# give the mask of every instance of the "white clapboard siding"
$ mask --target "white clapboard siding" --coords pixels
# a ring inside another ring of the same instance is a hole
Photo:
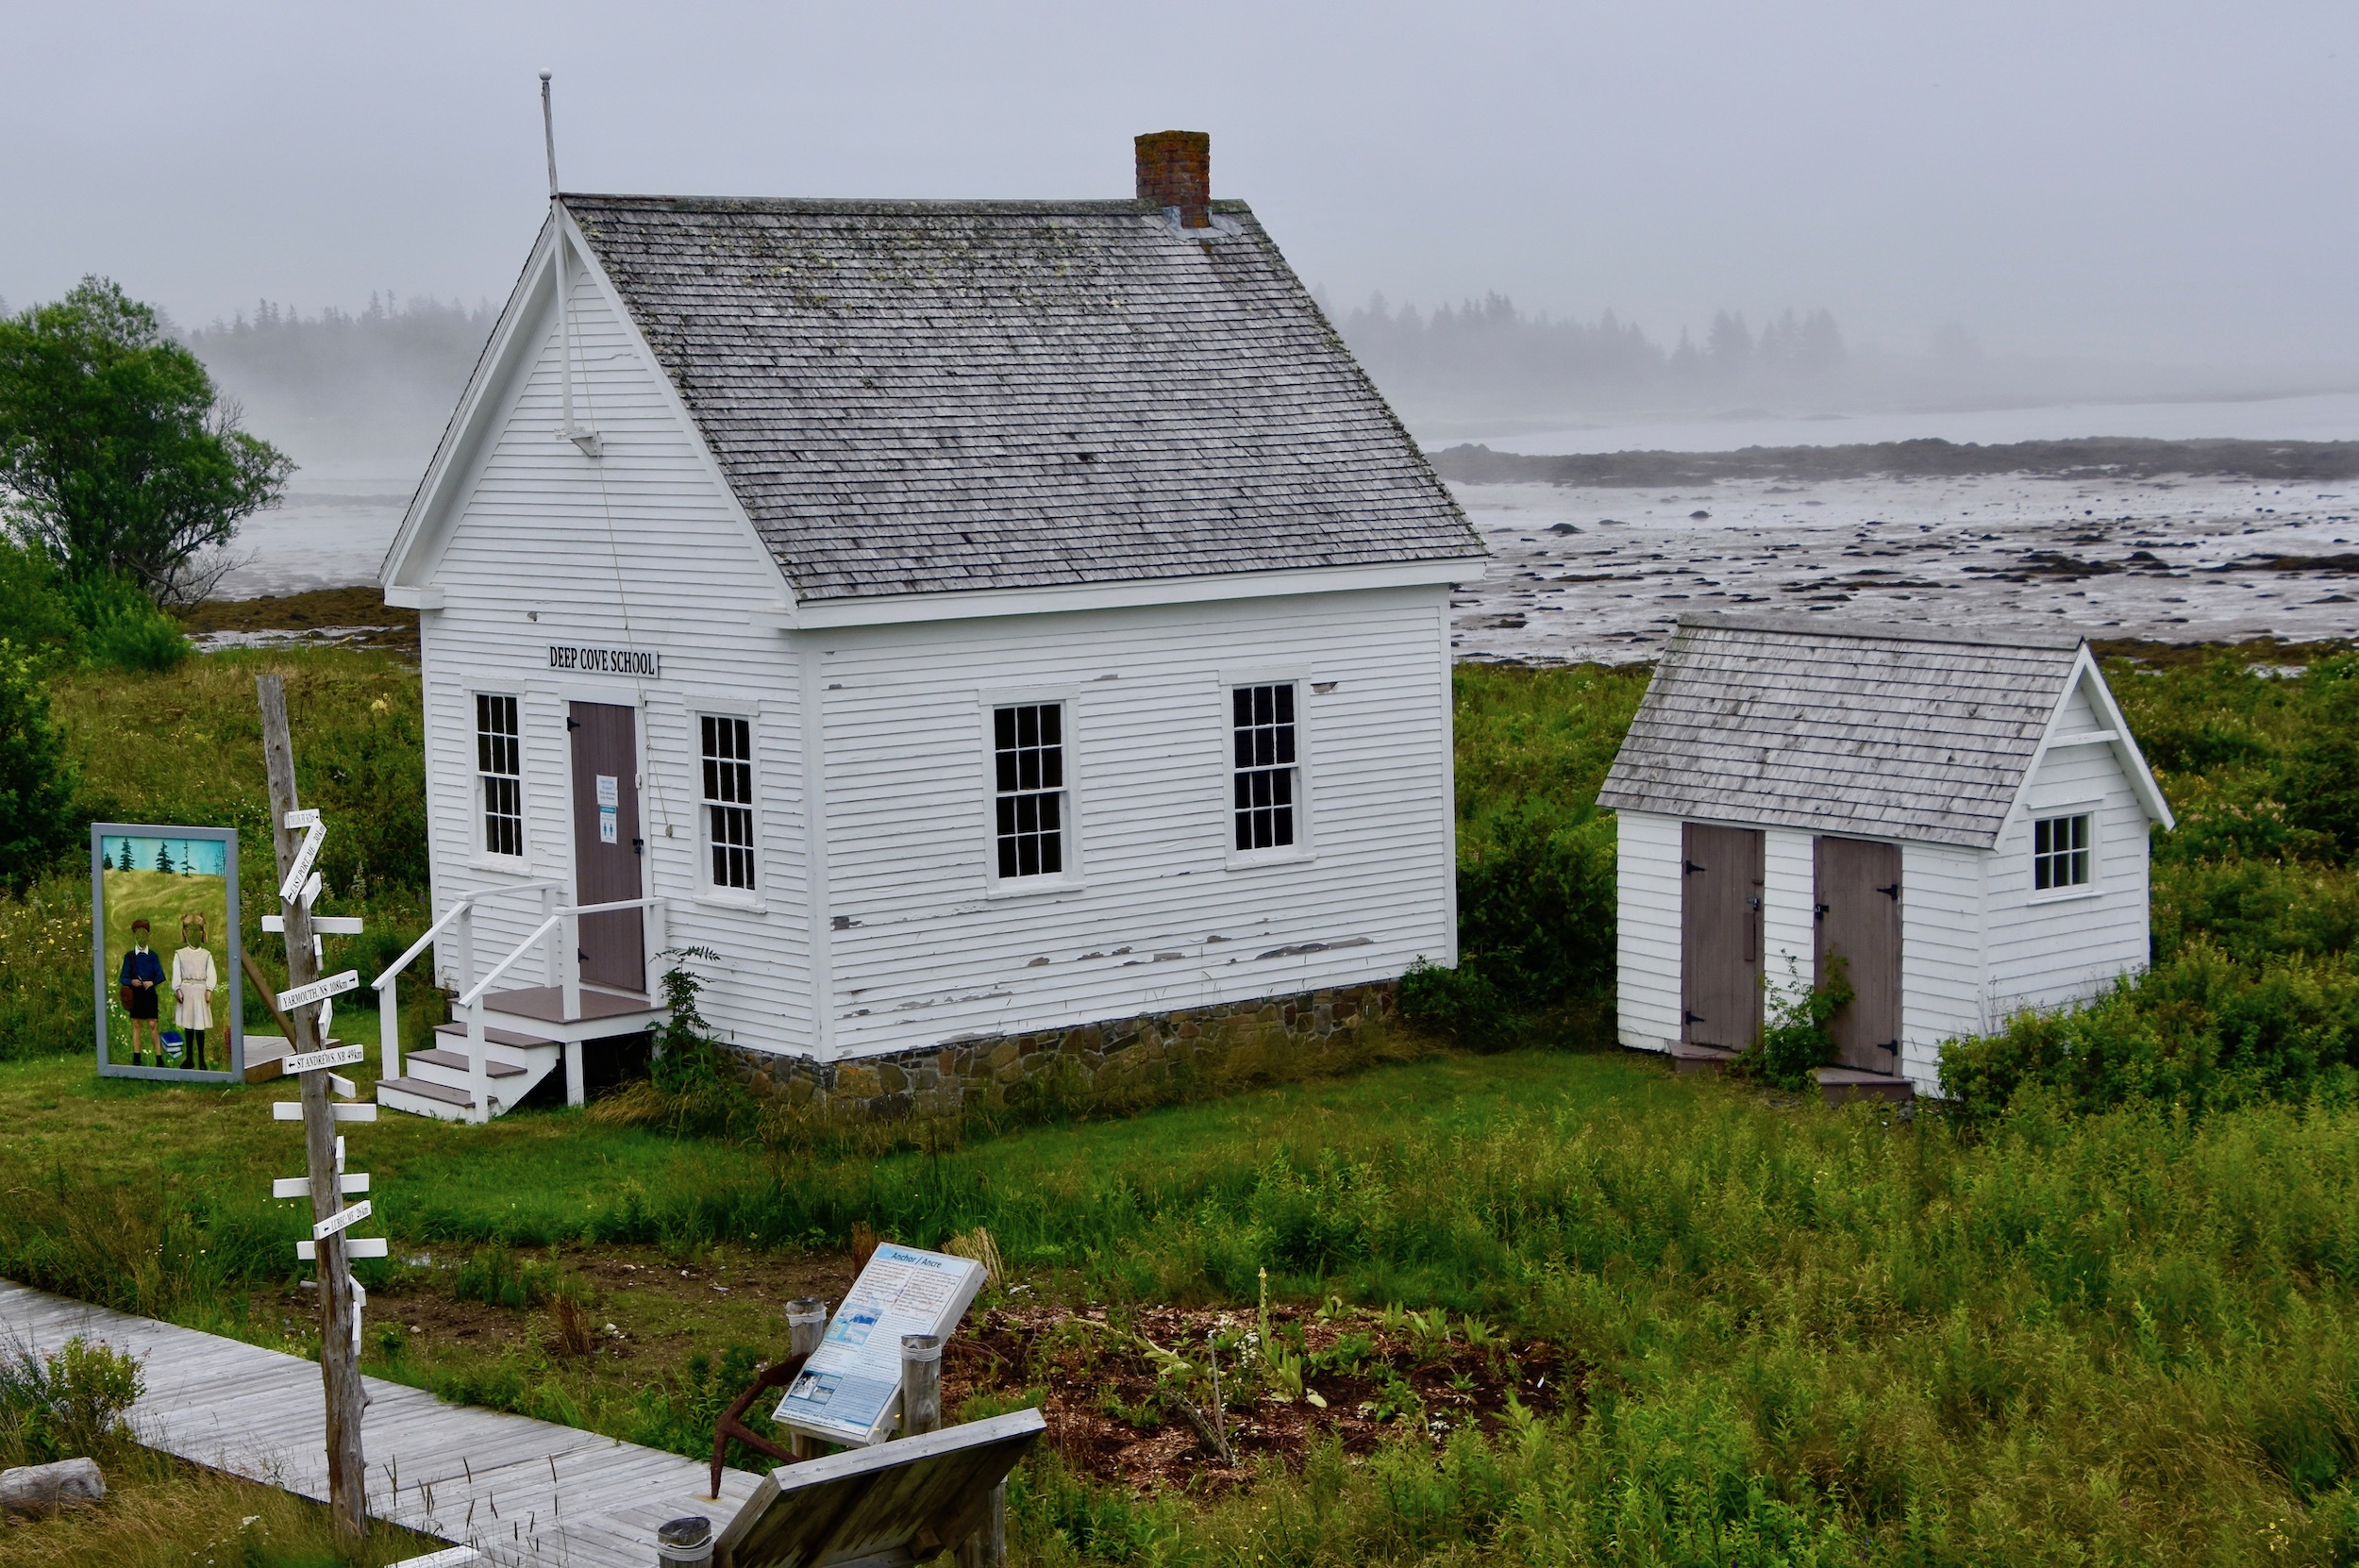
[[[1901,1074],[1927,1092],[1937,1088],[1940,1046],[1946,1041],[1977,1033],[1981,1028],[1985,959],[1982,918],[1984,852],[1914,841],[1902,844],[1902,969]]]
[[[648,892],[666,896],[669,942],[716,950],[703,1011],[725,1039],[778,1049],[812,1044],[808,878],[801,790],[801,720],[794,660],[779,633],[759,615],[787,596],[774,562],[754,544],[636,341],[592,279],[577,269],[573,291],[577,420],[597,430],[605,455],[594,462],[557,435],[562,405],[553,313],[530,326],[540,356],[491,417],[496,420],[427,576],[443,594],[443,607],[422,615],[432,846],[438,912],[465,892],[547,878],[573,878],[567,701],[577,697],[638,705]],[[754,720],[760,860],[755,900],[706,891],[697,716],[706,711],[740,713]],[[482,691],[519,695],[527,818],[525,857],[512,863],[478,854],[474,695]],[[547,647],[566,643],[633,647],[661,654],[661,678],[642,681],[550,670]],[[537,894],[484,904],[476,926],[478,973],[539,923]],[[537,959],[514,973],[520,984],[541,983]],[[451,947],[440,959],[443,983],[455,982]]]
[[[1764,983],[1767,990],[1765,1017],[1774,1017],[1782,1004],[1807,991],[1814,982],[1815,944],[1815,835],[1796,829],[1773,827],[1765,830]]]
[[[1417,589],[837,632],[828,638],[821,679],[836,1044],[850,1055],[1395,977],[1415,960],[1453,959],[1445,593]],[[1074,888],[993,887],[989,703],[1055,698],[1065,703]],[[1279,863],[1230,865],[1230,725],[1226,680],[1297,679],[1311,852]]]
[[[2060,1007],[2100,994],[2119,976],[2141,971],[2149,959],[2149,821],[2111,745],[2086,744],[2049,749],[2027,792],[2025,809],[2002,835],[1990,864],[1990,975],[1985,1026],[1996,1027],[2014,1010]],[[2033,890],[2033,820],[2083,807],[2094,810],[2095,876],[2089,890],[2059,896]]]
[[[1681,823],[1677,819],[1627,809],[1617,813],[1617,1005],[1619,1043],[1627,1048],[1665,1051],[1681,1036],[1681,993],[1682,852]]]

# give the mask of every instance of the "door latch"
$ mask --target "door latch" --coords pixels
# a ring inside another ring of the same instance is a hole
[[[1814,919],[1822,921],[1830,911],[1832,906],[1823,902],[1818,902],[1814,905]]]
[[[635,854],[644,856],[645,840],[642,837],[634,837],[630,842]]]

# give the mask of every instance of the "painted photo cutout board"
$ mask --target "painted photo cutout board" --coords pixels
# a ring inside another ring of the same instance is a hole
[[[928,1334],[948,1339],[985,1280],[982,1263],[883,1242],[857,1279],[828,1326],[821,1343],[780,1401],[774,1417],[778,1424],[832,1443],[864,1445],[881,1441],[898,1423],[902,1335]]]
[[[92,947],[97,1062],[101,1075],[193,1081],[242,1081],[243,1065],[237,842],[235,829],[150,825],[94,824],[92,828]]]

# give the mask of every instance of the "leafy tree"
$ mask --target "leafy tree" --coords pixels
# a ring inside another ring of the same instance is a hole
[[[73,809],[75,781],[62,739],[51,716],[49,698],[35,663],[10,643],[0,640],[0,880],[19,891],[52,861],[74,838]]]
[[[9,521],[22,536],[45,547],[74,580],[113,573],[128,576],[159,604],[201,599],[226,567],[218,548],[233,539],[243,517],[280,499],[293,464],[275,447],[240,428],[240,409],[221,398],[197,357],[164,334],[154,309],[128,298],[112,281],[88,276],[63,299],[0,320],[0,487]]]
[[[0,541],[0,636],[41,664],[51,665],[72,662],[81,648],[83,630],[65,593],[57,566],[44,550]]]

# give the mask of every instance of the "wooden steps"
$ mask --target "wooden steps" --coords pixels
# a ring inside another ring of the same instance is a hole
[[[1722,1048],[1683,1042],[1672,1043],[1670,1051],[1675,1073],[1682,1076],[1705,1072],[1720,1073],[1738,1053]]]
[[[1852,1100],[1875,1100],[1896,1105],[1908,1103],[1915,1098],[1915,1086],[1905,1077],[1842,1067],[1821,1067],[1812,1071],[1824,1099],[1829,1106],[1838,1106]]]

